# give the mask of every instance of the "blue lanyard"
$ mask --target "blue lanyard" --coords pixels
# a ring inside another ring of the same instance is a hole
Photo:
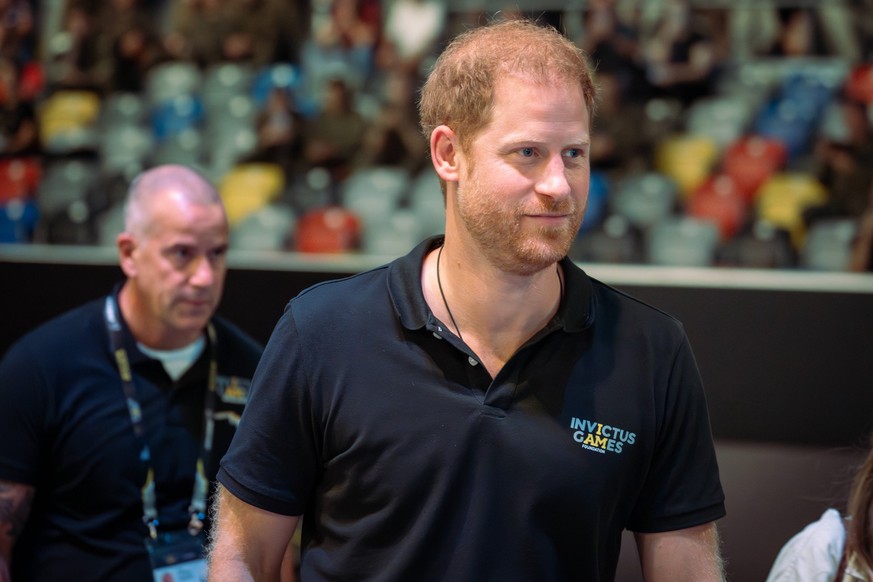
[[[141,406],[137,397],[127,353],[123,346],[122,337],[122,328],[118,314],[118,309],[114,297],[110,295],[106,298],[104,315],[113,351],[118,368],[134,433],[141,442],[140,461],[147,464],[148,469],[146,480],[141,489],[143,509],[143,520],[153,540],[157,537],[158,517],[156,502],[154,474],[150,450],[144,435]],[[203,528],[206,511],[206,500],[209,486],[209,482],[205,474],[205,459],[209,458],[213,444],[217,370],[217,336],[211,321],[207,326],[210,349],[210,359],[208,385],[204,406],[204,428],[201,449],[196,463],[193,492],[188,510],[190,515],[188,530],[191,535],[197,535]]]

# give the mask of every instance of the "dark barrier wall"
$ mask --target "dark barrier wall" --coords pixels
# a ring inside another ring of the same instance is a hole
[[[676,316],[686,325],[706,386],[715,437],[723,439],[824,446],[852,446],[864,443],[873,421],[873,275],[778,274],[707,270],[692,271],[667,269],[590,266],[585,267],[592,275]],[[7,260],[0,251],[0,278],[4,295],[0,344],[3,353],[18,336],[41,322],[87,300],[101,296],[123,277],[110,255],[101,265]],[[297,261],[292,267],[280,262],[255,268],[232,263],[220,312],[265,343],[287,300],[309,285],[356,272],[378,262],[324,263]]]

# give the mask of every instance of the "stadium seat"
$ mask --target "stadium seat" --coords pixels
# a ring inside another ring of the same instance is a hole
[[[120,124],[104,128],[100,135],[100,144],[99,149],[102,169],[106,174],[125,173],[132,175],[142,170],[152,150],[154,143],[153,135],[146,126],[133,124]]]
[[[400,167],[374,166],[355,170],[341,185],[341,204],[357,215],[365,232],[373,228],[383,228],[383,223],[389,219],[404,200],[410,185],[410,177],[408,171]]]
[[[157,165],[169,163],[176,163],[191,166],[202,170],[204,165],[204,142],[201,131],[196,128],[188,128],[167,137],[153,147],[149,158],[152,165]]]
[[[714,264],[719,234],[716,225],[712,222],[691,217],[677,217],[657,224],[647,233],[645,245],[646,256],[649,263],[657,265],[673,266],[706,267]]]
[[[752,202],[756,196],[761,185],[772,175],[783,168],[787,161],[787,149],[781,141],[757,135],[747,135],[730,145],[724,154],[722,161],[722,171],[731,177],[748,202]]]
[[[789,159],[794,159],[807,152],[811,145],[811,140],[818,123],[818,111],[811,106],[801,95],[789,95],[771,99],[760,111],[753,125],[753,133],[771,139],[779,141],[785,145]]]
[[[610,204],[612,212],[623,217],[634,227],[645,230],[664,220],[673,213],[679,196],[677,186],[673,179],[665,175],[654,172],[646,172],[625,177],[617,181],[610,199]]]
[[[409,189],[408,200],[409,208],[414,212],[420,227],[422,237],[443,233],[445,228],[445,204],[441,189],[438,174],[428,166],[412,178]]]
[[[248,95],[235,95],[219,103],[215,103],[205,111],[204,124],[205,136],[210,143],[219,143],[233,139],[241,131],[255,131],[258,111],[253,99]]]
[[[686,115],[686,130],[689,134],[704,136],[712,139],[721,152],[732,143],[739,139],[746,131],[754,115],[751,102],[736,95],[703,98],[696,101],[689,108]]]
[[[292,209],[284,203],[276,202],[264,206],[250,213],[238,222],[230,233],[230,248],[234,250],[259,251],[283,251],[288,247],[293,237],[296,217]]]
[[[180,97],[200,95],[203,74],[195,63],[186,61],[167,61],[154,66],[147,72],[145,82],[145,95],[150,107],[159,106],[163,103]]]
[[[813,175],[802,172],[781,172],[770,177],[762,186],[756,202],[756,212],[758,217],[789,232],[796,248],[802,248],[806,228],[803,215],[807,208],[822,204],[827,200],[828,194],[826,189]]]
[[[606,174],[602,171],[592,170],[590,173],[590,181],[585,215],[580,230],[582,232],[590,230],[597,227],[607,215],[610,192],[610,181]]]
[[[8,158],[0,158],[0,204],[4,205],[15,199],[24,199],[33,197],[36,193],[41,177],[41,160],[36,157],[10,157]]]
[[[869,105],[873,104],[873,62],[857,64],[851,71],[846,81],[845,89],[848,96],[858,101]]]
[[[41,97],[45,89],[45,70],[42,63],[36,60],[29,60],[21,66],[18,84],[18,96],[21,101],[34,101]]]
[[[38,110],[37,121],[42,145],[46,152],[53,154],[67,154],[72,152],[97,148],[98,139],[97,124],[101,106],[101,97],[92,91],[62,90],[56,92],[46,99]]]
[[[858,221],[853,218],[816,219],[809,227],[806,238],[800,253],[800,265],[805,268],[813,270],[830,271],[848,271],[851,261],[853,243],[858,231]]]
[[[89,190],[94,186],[99,175],[99,167],[96,161],[72,158],[67,160],[62,158],[49,163],[44,167],[43,176],[38,188],[37,197],[41,215],[48,219],[60,214],[67,213],[72,204],[86,202]]]
[[[292,94],[296,94],[300,86],[301,80],[300,72],[294,65],[287,63],[276,63],[276,64],[265,67],[255,75],[251,85],[251,93],[258,107],[263,107],[266,103],[273,90],[280,89],[285,90]]]
[[[40,223],[35,233],[40,242],[51,244],[69,244],[82,245],[95,244],[97,240],[95,208],[91,196],[99,196],[98,180],[100,176],[99,163],[96,159],[78,159],[74,158],[54,161],[47,165],[37,195],[40,217]]]
[[[250,96],[254,76],[254,72],[251,66],[245,63],[233,62],[219,62],[209,66],[204,73],[200,92],[208,114],[222,104],[238,96]]]
[[[580,233],[575,239],[568,254],[572,260],[582,262],[626,264],[642,262],[642,235],[624,216],[613,214],[605,217],[598,226]]]
[[[821,67],[806,71],[800,70],[787,75],[779,87],[779,93],[782,99],[796,99],[799,105],[805,109],[804,116],[809,117],[814,120],[818,118],[845,80],[845,72],[841,69],[829,68],[823,63]]]
[[[10,244],[15,243],[27,243],[32,241],[34,233],[40,218],[39,210],[36,201],[32,199],[22,199],[16,198],[0,203],[0,243]]]
[[[219,186],[219,191],[226,208],[229,223],[233,229],[249,215],[263,208],[279,198],[284,188],[284,175],[280,166],[268,163],[246,163],[237,165],[220,179]]]
[[[361,250],[365,253],[390,257],[397,257],[405,254],[423,240],[421,229],[415,214],[411,209],[400,208],[395,210],[375,228],[364,228],[362,235]]]
[[[205,114],[204,108],[201,99],[194,95],[181,95],[165,99],[151,108],[150,116],[152,132],[158,142],[183,131],[201,127]]]
[[[682,199],[686,198],[708,178],[718,158],[719,152],[716,142],[710,137],[704,135],[682,134],[675,134],[658,142],[655,147],[655,169],[673,180],[678,187],[679,194]]]
[[[747,218],[748,206],[742,193],[730,175],[718,173],[711,177],[693,193],[687,205],[687,212],[689,216],[699,219],[711,221],[718,226],[721,241],[729,239],[739,230]]]
[[[147,122],[147,107],[141,94],[129,92],[111,93],[103,100],[100,112],[100,129],[106,129],[123,125],[138,125]]]
[[[339,205],[328,205],[328,206],[311,209],[301,216],[295,227],[295,248],[298,252],[307,253],[342,253],[359,250],[362,232],[360,222],[355,214],[349,210]]]
[[[717,261],[720,266],[756,269],[785,269],[795,267],[797,262],[797,253],[792,243],[788,232],[764,220],[757,220],[741,231],[719,249]]]

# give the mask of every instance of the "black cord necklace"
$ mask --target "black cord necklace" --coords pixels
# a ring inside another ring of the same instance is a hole
[[[439,291],[444,305],[459,338],[463,342],[463,337],[452,313],[448,305],[441,282],[440,273],[440,268],[441,256],[444,245],[441,245],[438,252],[438,257],[436,269],[436,273]]]
[[[436,269],[436,273],[439,291],[446,310],[459,338],[463,341],[463,337],[447,302],[441,282],[440,269],[441,256],[444,245],[441,245],[439,249]],[[563,280],[560,273],[560,268],[558,264],[556,264],[556,272],[559,282],[560,291],[559,298],[559,302],[561,301],[564,293]]]

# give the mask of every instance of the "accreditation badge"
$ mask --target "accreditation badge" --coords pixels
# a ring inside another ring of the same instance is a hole
[[[154,582],[205,582],[207,577],[207,565],[205,555],[205,533],[201,531],[198,535],[191,535],[187,530],[182,531],[159,533],[155,539],[147,538],[145,542],[150,558]]]

